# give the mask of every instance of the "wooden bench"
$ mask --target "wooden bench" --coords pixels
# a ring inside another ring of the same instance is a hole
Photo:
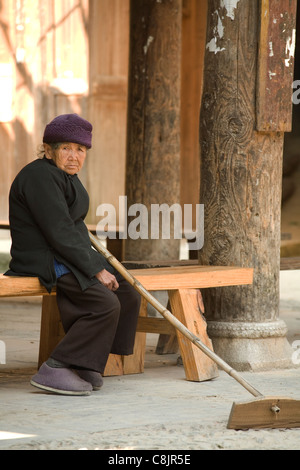
[[[199,307],[200,295],[199,289],[212,287],[233,286],[252,284],[253,280],[253,270],[249,268],[227,267],[208,267],[196,265],[178,266],[130,270],[131,274],[149,291],[168,291],[171,312],[192,332],[202,340],[206,345],[212,349],[212,344],[206,333],[206,323]],[[133,355],[127,356],[110,355],[104,375],[118,375],[144,372],[146,333],[157,333],[177,336],[178,342],[187,380],[196,381],[202,381],[212,379],[218,375],[217,365],[210,359],[163,318],[157,317],[147,317],[147,303],[143,298],[142,300]],[[55,290],[49,295],[37,278],[27,277],[10,277],[0,274],[0,297],[42,296],[42,309],[39,356],[38,362],[39,366],[48,358],[51,352],[64,335],[57,306]]]

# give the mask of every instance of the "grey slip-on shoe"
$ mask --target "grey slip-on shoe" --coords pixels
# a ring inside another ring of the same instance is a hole
[[[103,380],[102,375],[98,372],[89,370],[85,370],[81,369],[80,370],[76,370],[76,373],[84,380],[92,385],[94,391],[100,390],[103,385]]]
[[[79,396],[80,395],[90,395],[92,389],[92,385],[81,378],[69,368],[54,368],[50,367],[45,363],[43,363],[38,372],[32,378],[30,382],[32,385],[43,390],[59,394]]]

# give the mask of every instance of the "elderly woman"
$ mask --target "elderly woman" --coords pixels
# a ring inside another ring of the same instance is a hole
[[[84,163],[87,153],[87,149],[91,148],[92,124],[75,114],[65,114],[55,118],[46,126],[43,139],[44,147],[43,158],[35,160],[24,167],[16,177],[11,187],[9,200],[10,220],[12,242],[10,270],[5,275],[30,276],[37,276],[50,293],[54,285],[57,291],[57,300],[65,335],[31,381],[32,385],[45,390],[68,395],[89,395],[92,390],[100,389],[103,382],[102,375],[110,353],[125,355],[132,354],[140,302],[140,296],[102,256],[92,248],[84,219],[88,211],[89,197],[77,175]]]

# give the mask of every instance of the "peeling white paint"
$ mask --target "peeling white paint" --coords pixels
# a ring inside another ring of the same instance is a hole
[[[221,48],[217,45],[218,39],[222,39],[224,35],[224,27],[218,11],[217,10],[213,13],[217,15],[217,24],[214,29],[213,34],[214,32],[214,37],[207,43],[206,48],[207,49],[211,52],[217,53],[221,51],[225,50],[225,48]]]
[[[222,21],[220,17],[218,12],[216,12],[218,16],[218,17],[217,31],[219,38],[222,38],[224,34],[224,27],[222,23]]]
[[[272,80],[272,78],[276,76],[276,73],[270,71],[268,72],[269,76],[269,79]]]
[[[269,52],[270,50],[269,55],[269,57],[273,57],[274,55],[273,48],[273,44],[272,42],[273,41],[269,42]]]
[[[240,0],[221,0],[220,4],[222,8],[224,6],[227,12],[227,16],[234,20],[235,16],[235,12],[233,11],[237,8],[237,4],[238,4]]]
[[[288,57],[285,60],[285,66],[288,67],[291,65],[290,62],[291,59],[294,58],[295,50],[296,35],[296,31],[297,30],[293,29],[292,36],[287,39],[285,52]]]
[[[150,45],[154,39],[152,36],[149,36],[147,40],[147,42],[143,49],[144,50],[144,54],[146,55],[148,51],[148,49]]]
[[[217,38],[213,37],[209,43],[207,43],[206,47],[210,52],[214,52],[215,54],[221,51],[225,50],[225,48],[221,48],[217,46]]]

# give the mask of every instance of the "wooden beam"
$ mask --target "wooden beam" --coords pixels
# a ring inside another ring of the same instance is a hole
[[[149,333],[171,335],[175,334],[175,329],[173,325],[163,318],[149,317],[139,317],[138,320],[137,331],[140,332],[145,332]]]
[[[269,132],[277,131],[288,132],[292,130],[292,96],[293,90],[292,86],[294,74],[294,53],[296,37],[296,18],[297,0],[285,0],[277,1],[261,0],[260,19],[260,28],[258,58],[258,77],[257,81],[256,116],[257,120],[256,127],[258,131]]]
[[[299,270],[300,268],[300,257],[287,257],[285,258],[281,258],[280,269],[283,270]]]
[[[199,139],[199,114],[201,99],[203,71],[206,32],[207,0],[184,0],[182,6],[182,48],[181,71],[181,137],[180,200],[181,204],[192,204],[194,208],[199,202],[200,176]],[[195,221],[192,228],[195,229]]]

